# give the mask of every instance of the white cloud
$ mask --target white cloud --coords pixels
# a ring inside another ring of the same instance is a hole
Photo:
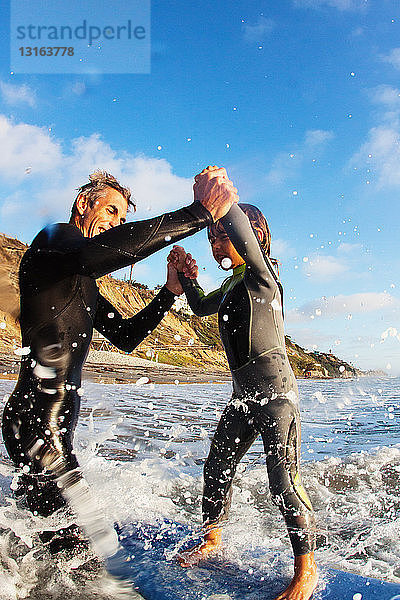
[[[357,28],[353,29],[349,37],[356,38],[363,36],[365,32],[365,29],[362,27],[355,27]]]
[[[379,85],[371,90],[370,93],[371,98],[374,103],[383,105],[391,108],[400,109],[400,90],[391,86],[387,85]]]
[[[363,247],[363,245],[358,243],[355,244],[342,242],[338,247],[337,249],[338,253],[346,255],[352,254],[357,251],[360,251]]]
[[[11,84],[4,82],[0,82],[0,90],[3,98],[6,103],[12,105],[27,104],[33,108],[36,104],[36,95],[35,91],[26,84],[19,85]]]
[[[369,181],[379,189],[400,186],[400,89],[386,85],[381,85],[370,90],[370,99],[382,110],[377,116],[378,124],[370,129],[366,140],[351,159],[349,165],[365,173],[365,179]]]
[[[283,239],[272,239],[271,244],[271,256],[275,257],[279,259],[284,258],[289,258],[295,256],[295,251],[287,241]]]
[[[174,175],[171,164],[165,159],[147,157],[143,155],[135,156],[125,152],[119,154],[96,133],[86,138],[81,137],[72,142],[72,154],[65,158],[67,173],[74,183],[72,187],[77,187],[85,181],[88,174],[97,168],[102,168],[114,174],[125,185],[131,187],[133,199],[137,205],[137,214],[141,216],[151,216],[167,210],[189,204],[192,200],[192,180]]]
[[[281,184],[286,180],[295,176],[299,171],[304,163],[308,159],[315,158],[317,153],[322,151],[327,143],[335,137],[332,131],[316,129],[318,130],[310,130],[306,131],[303,141],[295,147],[286,152],[280,152],[273,161],[270,171],[267,173],[266,178],[267,183],[275,185]]]
[[[81,96],[85,94],[87,90],[86,85],[83,81],[76,81],[71,87],[71,89],[72,93],[78,96]]]
[[[362,145],[357,153],[352,158],[350,162],[351,166],[355,165],[359,168],[369,168],[372,173],[373,180],[379,189],[400,185],[400,135],[399,126],[381,125],[370,129],[367,141]]]
[[[263,16],[260,16],[255,24],[251,24],[245,23],[243,26],[243,36],[245,41],[251,43],[260,43],[264,41],[267,36],[271,33],[275,26],[274,21]]]
[[[344,262],[344,261],[332,256],[326,255],[315,255],[310,258],[308,262],[304,264],[303,268],[304,272],[314,280],[323,281],[328,281],[333,279],[349,270],[349,265]]]
[[[320,146],[324,144],[334,138],[334,135],[332,131],[325,130],[321,130],[317,129],[318,130],[307,130],[305,137],[305,146],[312,149]]]
[[[328,297],[324,297],[314,300],[288,312],[287,319],[294,322],[307,320],[312,316],[316,318],[333,317],[343,315],[350,315],[362,313],[371,313],[379,310],[384,312],[393,311],[398,311],[400,308],[400,299],[385,292],[367,292],[349,295],[340,295]]]
[[[382,60],[390,64],[397,69],[400,69],[400,48],[395,48],[387,55],[382,57]]]
[[[214,277],[208,274],[201,270],[199,272],[198,280],[202,288],[204,289],[205,293],[209,293],[214,290],[216,290],[221,286],[221,282],[218,283]]]
[[[367,6],[368,0],[294,0],[294,4],[299,7],[310,8],[320,8],[326,6],[330,7],[335,8],[342,11],[355,11],[363,9]]]
[[[74,198],[75,190],[86,181],[89,173],[98,168],[104,169],[114,174],[122,183],[130,187],[138,209],[137,214],[141,217],[149,217],[167,210],[190,204],[192,200],[192,180],[174,174],[171,165],[164,159],[132,155],[126,152],[117,152],[97,134],[75,139],[67,149],[62,148],[61,140],[56,140],[46,129],[24,123],[15,123],[0,114],[0,142],[2,149],[0,156],[0,177],[7,181],[12,179],[14,191],[20,194],[2,202],[0,208],[3,219],[17,208],[26,210],[28,206],[37,219],[65,219]],[[17,201],[22,195],[29,199],[21,202]],[[26,193],[26,186],[30,187]]]
[[[177,176],[172,171],[172,166],[164,159],[160,159],[150,158],[142,156],[131,159],[128,166],[131,170],[131,174],[128,180],[128,184],[130,184],[135,198],[138,204],[138,213],[148,211],[153,214],[164,211],[171,208],[175,208],[192,203],[193,198],[192,187],[192,180]]]
[[[0,146],[3,150],[0,154],[0,176],[7,179],[22,180],[26,175],[26,169],[30,169],[30,173],[35,174],[44,174],[59,167],[62,157],[60,145],[50,137],[48,130],[23,123],[15,124],[3,115],[0,115]]]
[[[293,341],[301,346],[306,349],[315,350],[331,345],[334,338],[334,334],[326,334],[311,328],[303,327],[288,327],[288,333]]]
[[[132,273],[133,280],[137,281],[141,281],[148,276],[150,272],[150,268],[148,264],[145,262],[141,261],[141,262],[136,263],[133,268]],[[129,272],[130,268],[129,268],[125,271]],[[118,276],[118,272],[116,272],[115,276]]]

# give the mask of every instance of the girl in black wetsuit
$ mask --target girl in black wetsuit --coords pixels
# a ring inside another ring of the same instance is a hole
[[[295,576],[289,587],[277,598],[282,599],[308,600],[317,584],[317,574],[314,560],[315,532],[313,510],[309,499],[301,483],[299,468],[300,442],[299,402],[297,384],[286,354],[282,310],[282,289],[269,257],[270,238],[266,220],[259,210],[249,205],[241,204],[232,207],[227,215],[208,229],[214,257],[224,269],[233,268],[233,275],[226,280],[220,288],[206,295],[195,279],[198,271],[194,259],[177,245],[170,253],[169,259],[179,272],[179,278],[193,312],[201,317],[218,312],[219,329],[232,374],[233,394],[220,419],[204,469],[203,518],[206,531],[202,545],[180,555],[181,566],[190,566],[221,546],[221,522],[227,517],[230,501],[233,478],[238,464],[258,435],[262,436],[266,457],[270,490],[273,499],[284,516],[295,556]]]

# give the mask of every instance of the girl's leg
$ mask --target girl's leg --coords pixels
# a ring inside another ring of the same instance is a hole
[[[237,408],[232,404],[228,404],[221,417],[212,441],[208,457],[204,466],[203,515],[203,521],[205,525],[219,523],[227,519],[229,511],[232,493],[232,484],[237,466],[260,432],[255,429],[253,417],[241,407]]]
[[[286,522],[295,557],[295,574],[290,586],[275,600],[308,600],[316,586],[318,579],[317,571],[314,559],[315,539],[315,522],[312,506],[305,490],[301,482],[300,471],[300,422],[298,408],[284,396],[273,400],[269,400],[259,413],[257,424],[260,428],[265,448],[270,490],[273,500],[278,506]]]
[[[258,434],[254,427],[253,420],[248,413],[244,412],[243,407],[237,408],[229,403],[222,415],[213,439],[211,445],[210,451],[204,467],[203,512],[203,519],[205,530],[204,541],[198,546],[180,555],[179,561],[182,566],[191,566],[220,547],[222,535],[220,525],[228,516],[232,492],[232,483],[238,464],[254,441]]]

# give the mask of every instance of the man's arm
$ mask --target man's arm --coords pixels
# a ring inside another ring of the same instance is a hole
[[[212,172],[206,170],[196,177],[196,182],[194,186],[195,202],[189,206],[176,211],[165,214],[150,220],[125,224],[104,233],[89,240],[87,246],[87,251],[81,254],[83,272],[96,278],[102,275],[139,261],[170,244],[192,235],[226,214],[232,205],[238,201],[237,190],[227,176],[225,169],[214,167]]]
[[[79,248],[71,251],[76,261],[77,272],[96,278],[142,260],[150,255],[174,242],[194,234],[213,222],[211,215],[200,203],[194,203],[190,206],[144,221],[138,221],[118,226],[92,238],[83,238]]]
[[[175,295],[164,286],[163,286],[155,298],[144,308],[131,318],[124,319],[121,314],[117,311],[109,301],[99,294],[95,319],[94,324],[94,328],[106,337],[113,345],[126,352],[132,352],[157,326],[174,303],[175,299]]]

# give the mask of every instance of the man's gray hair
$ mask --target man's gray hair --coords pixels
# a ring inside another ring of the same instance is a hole
[[[77,211],[76,205],[78,197],[81,195],[87,199],[90,207],[93,207],[97,199],[103,196],[106,190],[111,187],[121,194],[127,202],[128,208],[132,207],[134,212],[136,209],[136,205],[131,199],[131,192],[129,188],[122,186],[114,176],[105,171],[97,170],[89,175],[89,182],[78,188],[78,192],[71,210],[71,217],[74,217]]]

